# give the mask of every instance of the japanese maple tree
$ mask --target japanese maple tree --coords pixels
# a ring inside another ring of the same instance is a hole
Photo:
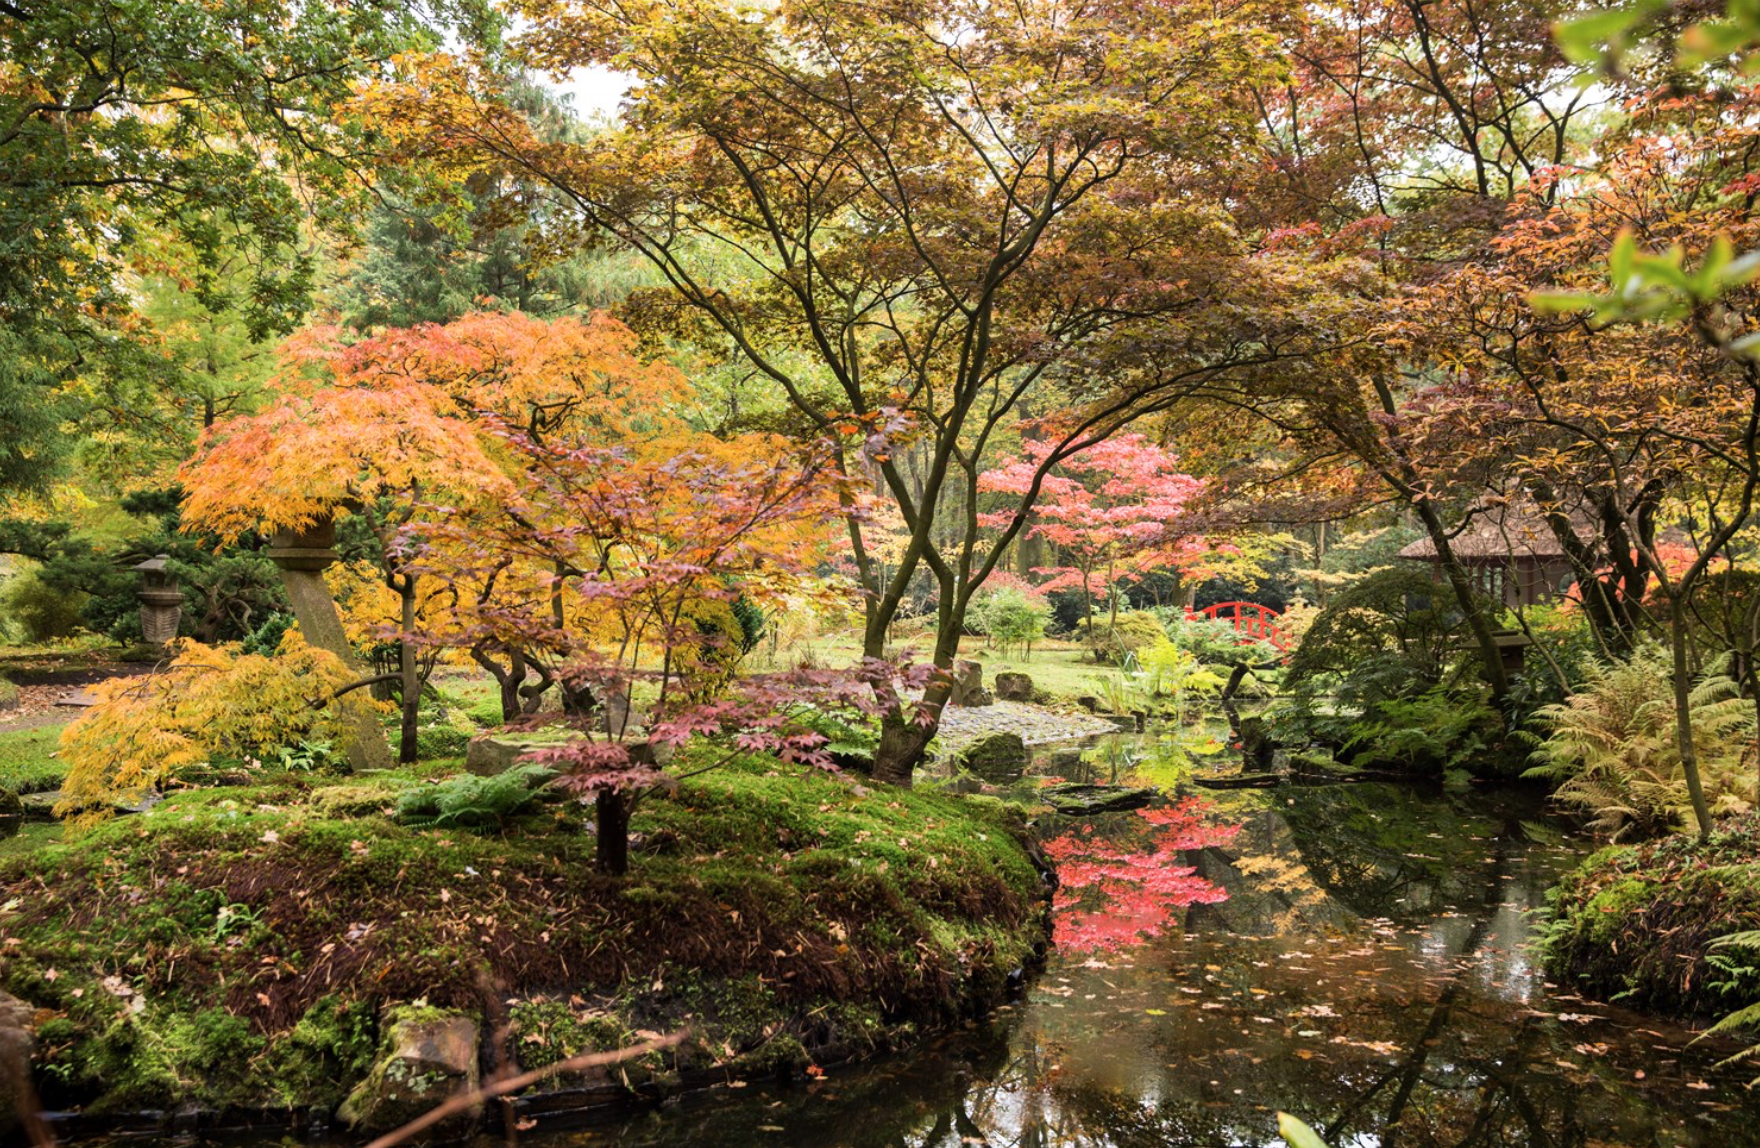
[[[495,430],[513,420],[534,435],[568,432],[638,444],[646,427],[665,427],[664,406],[678,394],[682,382],[669,366],[643,358],[629,329],[604,316],[546,322],[515,314],[476,314],[450,324],[391,330],[363,340],[333,328],[312,328],[284,345],[285,367],[273,382],[274,399],[256,414],[220,423],[205,436],[201,450],[182,470],[185,525],[231,538],[245,531],[299,531],[342,515],[356,515],[368,526],[379,576],[397,598],[397,616],[384,619],[382,636],[399,639],[403,716],[400,757],[413,761],[421,672],[413,643],[401,639],[416,632],[427,600],[420,576],[399,551],[399,536],[434,500],[494,500],[521,479],[518,461],[507,459]],[[496,650],[472,650],[479,660],[494,663]]]
[[[1205,484],[1180,470],[1176,455],[1139,434],[1127,432],[1065,457],[1053,473],[1042,473],[1046,460],[1057,451],[1053,441],[1027,441],[1023,457],[1008,460],[979,476],[978,490],[1022,495],[1037,483],[1040,489],[1028,533],[1053,543],[1065,563],[1036,571],[1052,577],[1037,588],[1042,592],[1071,588],[1081,590],[1089,632],[1093,632],[1093,601],[1098,594],[1108,596],[1114,622],[1117,610],[1116,586],[1156,570],[1191,568],[1210,548],[1186,521],[1187,508]],[[1002,529],[1014,523],[1016,510],[980,515],[983,524]]]
[[[666,750],[703,735],[725,735],[731,751],[765,751],[790,761],[826,765],[824,736],[792,720],[802,706],[820,704],[872,713],[901,705],[897,670],[875,660],[851,672],[808,671],[732,678],[713,669],[727,663],[737,636],[709,623],[741,595],[763,599],[767,588],[794,589],[815,564],[825,518],[838,514],[840,481],[825,450],[801,455],[783,441],[755,436],[724,444],[704,436],[645,460],[627,448],[595,446],[571,436],[541,437],[503,422],[496,427],[502,454],[518,463],[521,482],[504,487],[495,499],[432,508],[404,529],[409,569],[461,590],[451,630],[429,640],[472,647],[488,643],[520,649],[550,668],[563,687],[564,719],[578,737],[532,751],[527,758],[560,769],[563,785],[595,797],[599,865],[615,875],[627,869],[628,817],[640,794],[671,781],[660,765]]]

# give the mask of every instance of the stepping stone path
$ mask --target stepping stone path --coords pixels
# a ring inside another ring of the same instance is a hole
[[[975,708],[944,708],[938,734],[944,755],[951,755],[978,739],[993,733],[1015,733],[1028,746],[1075,740],[1118,731],[1118,727],[1110,721],[1084,713],[1065,713],[1026,703],[998,701],[991,705]]]

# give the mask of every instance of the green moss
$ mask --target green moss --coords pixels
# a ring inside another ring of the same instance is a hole
[[[1709,946],[1720,936],[1760,927],[1760,852],[1755,845],[1760,820],[1752,815],[1723,822],[1707,843],[1685,833],[1638,846],[1611,847],[1595,853],[1550,894],[1552,919],[1544,936],[1547,971],[1585,993],[1679,1015],[1719,1015],[1760,1000],[1760,983],[1742,980],[1731,985],[1717,973]]]
[[[616,880],[595,872],[587,812],[577,801],[531,808],[490,834],[401,825],[381,813],[399,793],[421,785],[428,766],[353,778],[259,774],[249,786],[175,792],[147,814],[113,820],[72,841],[40,836],[30,850],[0,851],[0,903],[17,898],[18,909],[0,918],[0,985],[56,1018],[44,1070],[59,1103],[165,1107],[183,1103],[332,1104],[364,1071],[380,1008],[422,998],[433,1007],[478,1012],[485,980],[523,1002],[514,1012],[521,1062],[544,1063],[687,1023],[702,1034],[692,1047],[635,1073],[656,1080],[679,1067],[715,1065],[747,1073],[799,1066],[807,1055],[856,1055],[993,1001],[1009,971],[1030,961],[1045,933],[1038,875],[1016,837],[1019,816],[1004,808],[932,792],[869,788],[754,757],[689,779],[637,807],[631,876]]]
[[[0,787],[22,794],[48,791],[58,788],[66,776],[67,768],[56,756],[62,726],[49,726],[0,733]]]

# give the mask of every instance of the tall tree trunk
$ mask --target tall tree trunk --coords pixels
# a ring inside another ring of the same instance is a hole
[[[1670,624],[1673,688],[1676,712],[1677,748],[1701,840],[1708,838],[1712,828],[1712,821],[1699,770],[1691,721],[1690,699],[1691,687],[1689,653],[1684,616],[1685,606],[1681,598],[1677,596],[1670,599]]]
[[[406,574],[398,588],[401,598],[401,621],[402,635],[398,641],[401,700],[401,723],[398,761],[404,765],[417,761],[417,747],[421,688],[414,649],[408,637],[414,632],[416,607],[416,578]]]
[[[1509,693],[1509,682],[1503,668],[1501,657],[1489,620],[1478,606],[1478,600],[1464,568],[1453,551],[1448,533],[1431,503],[1421,499],[1415,508],[1424,527],[1436,549],[1438,562],[1465,616],[1484,666],[1484,676],[1491,689],[1493,700],[1498,703]]]

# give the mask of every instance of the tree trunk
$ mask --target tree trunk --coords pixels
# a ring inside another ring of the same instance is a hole
[[[415,577],[406,575],[400,588],[402,637],[398,641],[401,700],[401,728],[398,760],[402,764],[414,763],[417,759],[417,745],[421,688],[414,649],[409,640],[415,625]]]
[[[1415,508],[1437,552],[1437,559],[1466,618],[1484,665],[1485,680],[1490,686],[1494,702],[1500,702],[1509,692],[1509,683],[1489,620],[1479,608],[1471,583],[1453,551],[1447,531],[1432,505],[1426,501],[1420,501]]]
[[[1690,701],[1691,685],[1683,601],[1677,596],[1670,599],[1670,625],[1676,724],[1677,748],[1701,840],[1708,838],[1712,828],[1712,819],[1704,793],[1697,760],[1691,721]]]
[[[629,813],[626,798],[621,792],[607,789],[599,791],[596,798],[596,842],[595,859],[597,868],[602,872],[614,876],[624,876],[628,871]]]
[[[937,731],[941,714],[951,692],[952,682],[950,673],[937,674],[926,688],[922,704],[933,719],[927,724],[920,724],[908,710],[906,700],[894,694],[882,716],[880,740],[876,750],[873,777],[875,781],[909,788],[912,783],[915,769],[924,759],[927,745]],[[950,671],[957,654],[959,629],[963,621],[963,608],[949,600],[949,591],[943,587],[944,604],[932,662],[942,671]]]

